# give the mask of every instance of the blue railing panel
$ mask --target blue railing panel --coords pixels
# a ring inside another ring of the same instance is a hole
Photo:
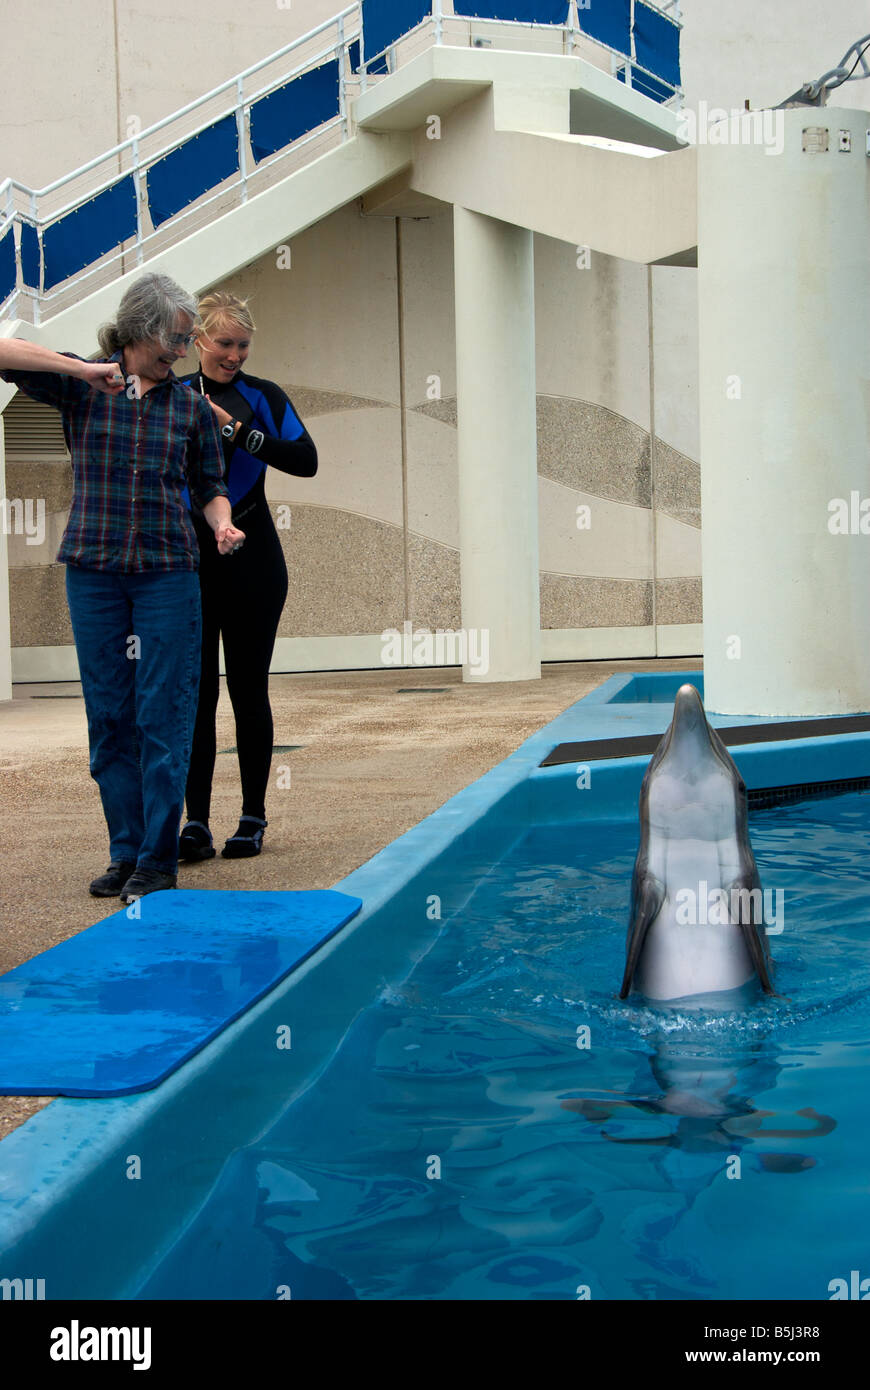
[[[137,213],[136,190],[132,176],[128,175],[43,230],[44,288],[49,289],[67,279],[126,240],[137,237]]]
[[[636,0],[634,24],[635,54],[636,62],[674,87],[680,85],[680,28],[668,18]],[[643,79],[643,74],[638,74],[634,85],[640,87]]]
[[[558,25],[566,25],[570,6],[567,0],[455,0],[454,11],[457,16]]]
[[[631,55],[631,0],[606,0],[606,4],[598,0],[593,0],[588,8],[578,7],[579,29],[591,39],[598,40],[624,55]]]
[[[228,115],[183,143],[148,169],[147,178],[149,208],[153,224],[156,228],[206,192],[214,188],[239,170],[237,125],[235,115]]]
[[[672,88],[652,77],[633,68],[632,73],[632,89],[642,95],[661,103],[673,97],[674,93]],[[625,83],[625,70],[617,72],[617,80]]]
[[[16,288],[16,268],[14,234],[14,227],[11,222],[0,239],[0,303],[3,303]]]
[[[23,221],[21,225],[20,250],[20,255],[23,283],[37,290],[40,284],[40,251],[38,234],[34,226]]]
[[[382,52],[432,13],[431,0],[362,0],[363,35],[365,56],[367,60]]]
[[[323,123],[336,117],[339,112],[339,63],[333,60],[297,77],[253,104],[250,109],[250,141],[255,160],[259,161],[276,152]]]

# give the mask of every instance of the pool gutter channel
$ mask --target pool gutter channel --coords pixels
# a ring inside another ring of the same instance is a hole
[[[395,983],[408,975],[478,886],[461,873],[463,862],[499,861],[530,824],[623,822],[636,816],[637,796],[649,755],[591,764],[588,780],[571,764],[542,769],[539,763],[558,744],[582,737],[653,733],[666,727],[671,711],[665,699],[630,705],[617,698],[632,678],[618,675],[562,713],[509,756],[333,887],[362,898],[362,912],[281,983],[153,1091],[109,1100],[58,1099],[0,1142],[0,1277],[45,1277],[47,1298],[131,1298],[206,1202],[231,1153],[257,1140],[291,1102],[318,1081],[357,1015],[377,997],[378,982]],[[870,775],[870,733],[740,746],[732,752],[748,786],[785,785]],[[292,1049],[278,1051],[275,1029],[291,1026]],[[142,1180],[127,1178],[127,1159],[135,1153],[141,1160]],[[675,688],[694,672],[653,677]],[[440,899],[441,919],[426,916],[432,895]],[[230,1110],[234,1120],[230,1149],[222,1116]],[[393,930],[399,912],[403,930]]]

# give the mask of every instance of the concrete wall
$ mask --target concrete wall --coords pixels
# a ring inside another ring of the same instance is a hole
[[[191,0],[181,5],[165,0],[41,0],[36,8],[29,0],[2,0],[0,11],[4,58],[0,98],[0,179],[10,176],[38,189],[128,137],[128,121],[134,116],[147,127],[303,34],[343,8],[340,0],[245,0]]]
[[[269,499],[292,507],[292,529],[283,532],[291,580],[278,651],[280,665],[330,664],[341,639],[402,624],[453,627],[460,623],[453,324],[452,234],[449,211],[401,223],[403,357],[400,362],[396,224],[392,218],[363,217],[354,203],[294,240],[291,270],[279,269],[275,255],[265,256],[226,284],[250,296],[259,330],[249,368],[284,384],[319,446],[322,472],[308,482],[269,472]],[[575,247],[540,236],[535,238],[542,626],[553,636],[548,655],[644,655],[659,652],[697,652],[701,615],[696,272],[689,269],[647,268],[593,254],[590,268],[580,269]],[[244,7],[193,0],[181,10],[163,0],[144,6],[101,0],[46,0],[37,34],[31,6],[4,0],[3,29],[11,60],[0,100],[0,170],[39,185],[123,137],[128,116],[153,121],[335,12],[336,0],[308,0],[285,9],[264,1]],[[832,65],[867,26],[863,0],[839,0],[823,12],[803,0],[737,1],[728,7],[684,0],[683,66],[688,105],[776,101]],[[63,469],[39,463],[11,464],[7,493],[47,498],[48,536],[40,548],[10,536],[12,635],[20,675],[68,671],[70,640],[61,568],[51,562],[69,498]],[[840,88],[837,105],[870,105],[870,81]],[[377,648],[345,645],[364,665]],[[402,458],[400,410],[404,381],[406,456]],[[589,529],[576,527],[578,505],[589,507]]]
[[[292,270],[279,270],[273,256],[227,283],[250,298],[259,328],[250,370],[260,369],[285,385],[318,444],[323,466],[315,481],[269,473],[269,499],[292,504],[292,528],[285,540],[292,588],[280,630],[287,635],[377,632],[408,617],[417,625],[452,627],[460,624],[452,232],[450,211],[423,220],[401,219],[405,361],[399,364],[395,222],[346,209],[293,243]],[[595,255],[588,270],[579,268],[576,248],[544,237],[535,238],[537,330],[538,443],[541,520],[542,624],[545,629],[648,627],[652,620],[653,553],[650,522],[649,383],[646,269]],[[657,456],[662,503],[658,601],[669,624],[700,622],[699,476],[693,459],[659,438]],[[404,529],[399,404],[402,370],[406,403],[407,525]],[[578,530],[577,507],[589,506],[591,526]],[[401,607],[407,582],[410,611]]]
[[[278,635],[292,639],[379,633],[409,618],[418,626],[459,627],[460,614],[452,218],[450,210],[417,220],[364,217],[354,203],[292,241],[290,268],[280,268],[277,254],[265,256],[223,285],[249,298],[258,328],[249,368],[284,385],[318,445],[322,466],[315,480],[298,479],[269,470],[267,491],[273,506],[290,504],[291,529],[281,529],[290,573],[290,592]],[[579,267],[576,247],[539,236],[535,239],[542,626],[547,630],[599,630],[602,654],[612,649],[610,630],[649,629],[653,616],[653,573],[660,623],[700,622],[698,464],[662,437],[657,440],[658,557],[654,560],[651,516],[649,352],[646,269],[594,254],[588,269]],[[11,536],[13,648],[43,648],[71,642],[63,590],[63,568],[52,563],[69,502],[68,470],[53,462],[10,464],[14,496],[45,496],[48,523],[41,547]],[[400,362],[397,235],[401,237],[404,356]],[[400,409],[403,374],[406,409],[406,457],[403,471]],[[588,507],[589,527],[577,527],[578,507]],[[694,274],[669,270],[671,279]]]
[[[710,105],[742,109],[747,98],[753,109],[779,104],[806,81],[816,79],[837,64],[848,47],[870,30],[870,14],[865,0],[830,0],[822,6],[815,0],[732,0],[723,5],[706,0],[681,0],[683,31],[681,48],[683,84],[687,106],[696,107],[701,98]],[[870,108],[869,80],[844,84],[830,99],[830,105]]]
[[[9,634],[10,624],[9,599],[9,568],[8,561],[7,528],[5,524],[0,529],[0,700],[7,700],[11,698],[11,688],[12,676]],[[4,428],[2,414],[0,414],[0,497],[5,499],[7,495],[4,461]]]

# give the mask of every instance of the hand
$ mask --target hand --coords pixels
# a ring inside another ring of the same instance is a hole
[[[245,540],[245,533],[230,523],[218,525],[215,531],[215,535],[219,552],[223,555],[229,554],[241,547]]]
[[[117,363],[86,362],[82,364],[81,377],[90,387],[104,394],[119,395],[126,388],[126,379],[122,367]]]
[[[206,393],[205,398],[208,402],[220,425],[223,426],[232,422],[233,418],[230,414],[214,403]]]

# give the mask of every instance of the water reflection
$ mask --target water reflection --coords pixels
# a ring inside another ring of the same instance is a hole
[[[836,1128],[836,1119],[809,1106],[782,1113],[756,1104],[752,1096],[773,1092],[783,1066],[767,1040],[724,1054],[718,1044],[659,1037],[650,1056],[645,1058],[625,1097],[598,1092],[593,1095],[565,1097],[561,1107],[574,1112],[598,1128],[600,1135],[609,1142],[678,1150],[696,1154],[722,1153],[723,1161],[740,1155],[752,1145],[774,1139],[797,1139],[803,1142],[824,1138]],[[781,1173],[795,1173],[815,1166],[816,1158],[801,1148],[796,1151],[755,1150],[752,1155],[764,1170]],[[667,1133],[634,1135],[621,1132],[627,1111],[677,1120]],[[719,1175],[714,1168],[709,1181]]]

